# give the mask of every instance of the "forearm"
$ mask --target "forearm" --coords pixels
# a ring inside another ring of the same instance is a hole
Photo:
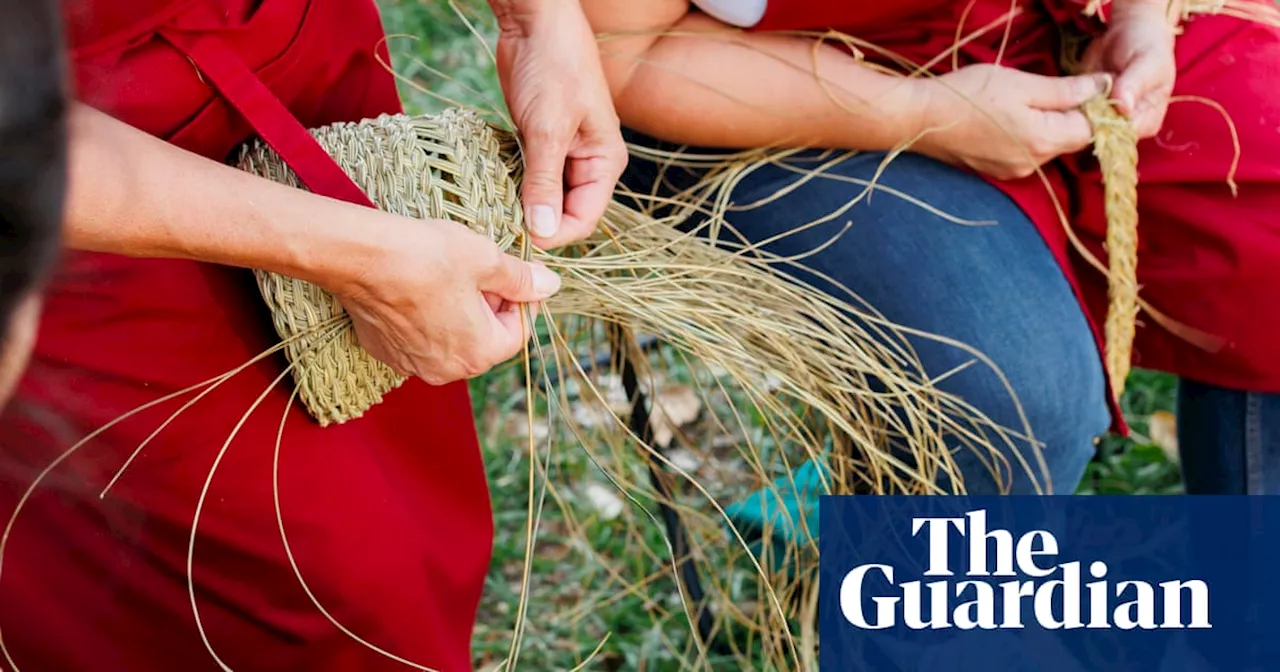
[[[839,47],[796,36],[741,32],[699,14],[686,14],[670,27],[641,35],[603,36],[600,47],[620,118],[631,128],[674,142],[716,147],[811,146],[865,150],[887,150],[908,142],[919,130],[924,109],[917,82],[875,71]],[[607,10],[600,6],[593,11],[598,18]]]
[[[371,263],[377,248],[370,244],[382,232],[369,230],[378,220],[367,217],[367,209],[276,183],[183,150],[82,105],[77,105],[70,118],[70,175],[65,228],[67,244],[75,249],[144,257],[182,258],[277,272],[326,285],[335,279],[352,275],[363,264]]]

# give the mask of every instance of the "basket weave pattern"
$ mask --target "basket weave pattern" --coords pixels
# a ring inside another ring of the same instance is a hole
[[[311,135],[382,211],[417,219],[447,219],[458,222],[508,248],[520,233],[523,219],[516,186],[503,160],[504,137],[472,111],[458,109],[431,116],[386,115],[358,122],[344,122],[312,130]],[[279,336],[288,342],[285,349],[303,406],[323,426],[358,418],[406,379],[360,347],[350,322],[335,328],[324,328],[346,314],[335,296],[315,284],[271,272],[255,271],[257,282]],[[297,188],[303,188],[297,176],[272,148],[257,140],[243,147],[238,162],[239,169]]]

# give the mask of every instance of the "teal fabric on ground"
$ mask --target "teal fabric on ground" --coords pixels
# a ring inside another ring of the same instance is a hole
[[[794,470],[790,477],[784,476],[774,481],[773,487],[756,490],[744,499],[725,508],[726,513],[739,534],[751,545],[753,553],[761,558],[763,547],[762,538],[767,530],[773,550],[769,555],[771,559],[786,558],[788,547],[805,546],[816,541],[819,521],[819,497],[824,494],[823,479],[832,476],[825,466],[821,467],[812,460],[804,463]]]

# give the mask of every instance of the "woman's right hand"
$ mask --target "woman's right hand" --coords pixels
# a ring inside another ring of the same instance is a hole
[[[522,304],[535,304],[551,297],[560,287],[560,277],[540,264],[526,262],[500,251],[495,243],[457,223],[446,221],[411,221],[378,212],[389,226],[372,228],[368,251],[353,270],[328,286],[351,316],[359,342],[370,354],[403,375],[414,376],[436,386],[477,376],[519,353],[530,338],[532,325],[525,319]],[[536,304],[529,313],[536,317]]]
[[[439,385],[475,376],[521,352],[532,328],[524,319],[525,305],[546,300],[559,290],[559,277],[548,269],[502,253],[493,242],[457,223],[440,220],[419,220],[329,198],[266,179],[181,149],[87,106],[76,105],[69,120],[74,150],[67,210],[66,244],[73,249],[150,258],[177,258],[273,272],[313,283],[336,295],[351,318],[362,347],[401,373]]]
[[[1047,77],[989,64],[978,64],[961,68],[933,79],[918,79],[922,91],[921,128],[923,133],[912,149],[946,162],[963,165],[998,179],[1016,179],[1028,176],[1051,159],[1089,147],[1092,139],[1091,126],[1079,106],[1108,88],[1107,75],[1095,74],[1067,77]]]

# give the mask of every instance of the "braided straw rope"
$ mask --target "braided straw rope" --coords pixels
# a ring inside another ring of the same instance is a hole
[[[522,211],[517,201],[517,189],[500,157],[502,146],[493,129],[478,116],[460,109],[429,117],[383,116],[357,123],[340,123],[313,130],[312,135],[381,209],[408,217],[446,219],[462,222],[507,249],[516,238],[522,225]],[[254,272],[279,336],[289,341],[285,354],[292,363],[300,400],[316,420],[323,426],[358,418],[406,379],[359,347],[354,329],[342,329],[336,336],[322,335],[314,328],[345,313],[337,300],[327,291],[311,283],[269,272]],[[297,176],[269,146],[257,141],[242,149],[238,168],[301,189]]]
[[[1132,364],[1132,355],[1139,305],[1137,272],[1138,226],[1138,137],[1130,121],[1118,112],[1108,99],[1108,92],[1087,102],[1082,108],[1090,123],[1094,134],[1093,151],[1103,173],[1107,227],[1105,246],[1108,258],[1109,302],[1104,332],[1106,365],[1111,379],[1112,391],[1117,399],[1122,395]],[[1198,15],[1224,15],[1246,20],[1280,26],[1280,12],[1273,3],[1254,0],[1187,0],[1182,4],[1181,19],[1186,20]],[[1065,34],[1063,63],[1069,72],[1079,72],[1084,36]],[[1083,12],[1089,16],[1099,15],[1104,1],[1091,0]]]
[[[1087,102],[1081,108],[1090,123],[1093,135],[1093,152],[1099,163],[1104,187],[1104,203],[1107,225],[1105,248],[1108,258],[1108,309],[1104,329],[1104,355],[1112,393],[1117,400],[1122,395],[1130,372],[1139,306],[1137,274],[1138,225],[1137,190],[1138,138],[1132,123],[1118,111],[1110,100],[1110,87]],[[1087,37],[1074,31],[1064,31],[1061,60],[1065,70],[1070,73],[1082,72],[1081,58]],[[1086,8],[1086,15],[1097,11],[1096,2]]]
[[[1138,158],[1136,133],[1131,123],[1117,111],[1104,94],[1089,101],[1083,108],[1092,126],[1094,135],[1094,152],[1103,171],[1107,228],[1105,244],[1109,263],[1109,302],[1104,331],[1106,364],[1111,380],[1112,391],[1117,399],[1122,395],[1130,371],[1138,308],[1137,255],[1138,246],[1137,171]]]

